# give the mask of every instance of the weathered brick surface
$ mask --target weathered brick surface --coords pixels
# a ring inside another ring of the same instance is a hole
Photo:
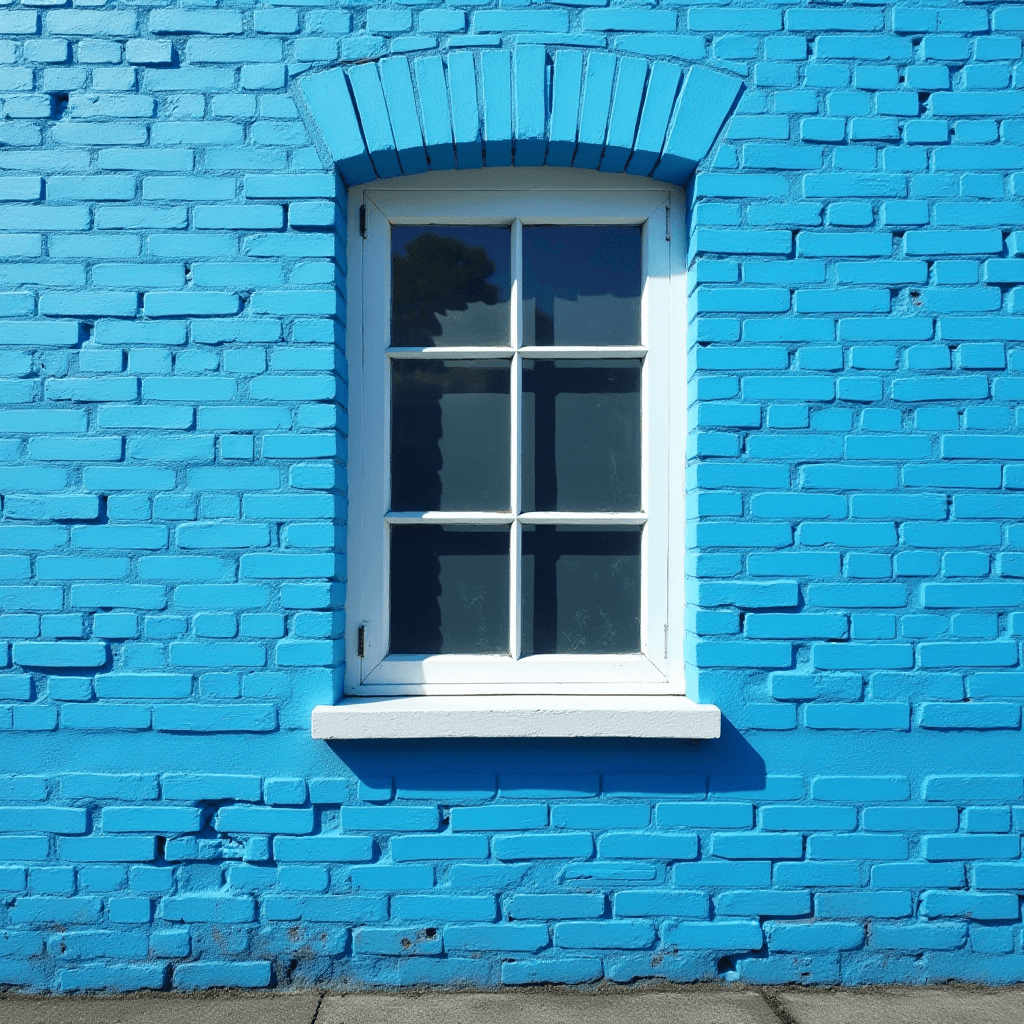
[[[1019,893],[1024,886],[1020,639],[1024,631],[1024,171],[1023,13],[999,2],[869,6],[552,4],[377,7],[232,2],[217,8],[25,3],[0,9],[0,986],[52,991],[227,986],[582,983],[650,977],[844,983],[1024,980]],[[345,554],[334,547],[346,511],[345,184],[388,174],[514,160],[690,179],[690,394],[675,399],[690,411],[688,613],[692,685],[727,718],[722,740],[691,744],[334,748],[309,739],[309,708],[332,699],[343,654]],[[319,138],[317,81],[353,93]]]

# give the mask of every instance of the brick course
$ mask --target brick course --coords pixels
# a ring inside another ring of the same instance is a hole
[[[923,7],[647,6],[280,7],[146,8],[0,10],[0,879],[0,985],[47,991],[244,986],[585,983],[650,978],[832,983],[1024,980],[1019,900],[1024,793],[1021,759],[1024,431],[1024,201],[1023,14],[997,2]],[[693,689],[724,711],[723,739],[692,744],[408,745],[377,752],[309,740],[309,708],[332,700],[343,650],[345,560],[335,541],[346,513],[345,182],[432,168],[509,163],[514,160],[690,179],[690,642]],[[360,114],[321,133],[308,115],[320,75],[347,74]],[[743,88],[732,114],[720,83]]]

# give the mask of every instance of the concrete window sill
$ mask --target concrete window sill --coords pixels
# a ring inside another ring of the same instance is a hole
[[[464,697],[418,696],[346,698],[337,705],[314,707],[312,719],[312,738],[330,740],[456,738],[544,738],[599,737],[712,739],[720,737],[720,711],[715,705],[699,704],[682,695],[554,696],[497,695]]]

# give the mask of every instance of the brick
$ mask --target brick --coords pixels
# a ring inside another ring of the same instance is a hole
[[[101,818],[103,831],[113,833],[136,832],[183,833],[200,831],[201,817],[199,809],[185,808],[164,808],[108,807],[103,809]]]
[[[157,776],[147,774],[106,774],[73,773],[60,776],[60,792],[63,797],[69,799],[85,797],[97,799],[115,799],[139,801],[152,800],[158,796]]]
[[[873,924],[869,946],[881,949],[894,949],[918,952],[924,950],[955,950],[965,945],[967,936],[966,924],[933,925],[929,924],[908,925],[904,924]]]
[[[673,861],[694,859],[697,855],[697,837],[693,835],[648,832],[642,833],[619,832],[601,837],[598,843],[598,856],[610,859],[634,857],[641,844],[645,857]]]
[[[492,950],[507,952],[522,952],[533,953],[545,948],[550,944],[547,926],[542,925],[486,924],[448,926],[444,930],[444,944],[449,949]]]
[[[771,926],[768,936],[768,948],[784,952],[807,953],[816,953],[858,949],[864,944],[864,927],[860,924],[837,922],[822,922],[820,923],[776,923]]]
[[[73,862],[92,863],[126,862],[135,863],[156,859],[156,837],[128,836],[90,836],[88,837],[62,839],[59,844],[60,859]]]
[[[312,809],[294,809],[251,807],[225,807],[217,812],[213,826],[219,831],[249,833],[273,833],[287,835],[304,835],[313,831],[314,821]]]
[[[525,828],[544,828],[548,823],[548,809],[546,804],[499,804],[490,806],[453,808],[451,812],[451,827],[453,832],[486,831],[518,831]]]
[[[175,987],[182,989],[201,989],[215,987],[246,988],[264,988],[270,984],[272,964],[268,961],[207,961],[178,964],[173,967],[173,978]]]
[[[372,831],[405,832],[430,831],[437,830],[439,823],[439,815],[436,807],[395,807],[343,807],[342,812],[342,827],[347,831]]]
[[[746,921],[738,920],[725,922],[684,922],[668,924],[663,931],[663,940],[684,949],[703,950],[757,950],[763,948],[764,936],[760,925],[755,921]]]
[[[393,862],[417,861],[458,860],[488,859],[488,841],[486,836],[444,834],[444,835],[412,836],[396,836],[391,841],[390,846]]]
[[[9,912],[9,921],[14,924],[49,924],[66,925],[99,923],[102,903],[99,899],[87,897],[61,897],[37,896],[17,898]]]
[[[353,949],[355,953],[388,956],[433,956],[441,953],[443,945],[440,929],[434,928],[356,928],[353,933]]]
[[[580,893],[535,894],[519,893],[511,896],[507,902],[507,913],[510,920],[521,919],[541,919],[590,918],[601,917],[605,908],[605,899],[603,895]]]
[[[952,917],[966,917],[976,921],[1016,921],[1019,917],[1019,899],[1016,893],[992,894],[940,891],[929,891],[922,894],[920,907],[922,916],[929,919],[938,919]]]
[[[999,858],[1015,858],[1019,856],[1020,848],[1020,837],[1013,835],[935,835],[922,837],[922,854],[927,861],[948,861],[970,859]]]
[[[665,915],[672,917],[705,918],[708,916],[708,899],[706,893],[693,891],[670,891],[651,889],[621,891],[615,894],[613,901],[613,910],[616,917],[651,917]]]
[[[191,923],[215,922],[223,925],[248,922],[254,920],[255,906],[254,901],[248,897],[219,895],[219,893],[202,894],[167,897],[160,902],[160,913],[164,920]]]
[[[497,836],[492,843],[493,856],[500,860],[573,859],[589,857],[593,851],[593,840],[589,833],[561,833],[559,834],[533,835],[529,834]]]
[[[326,862],[360,862],[372,860],[373,851],[372,839],[362,837],[322,835],[306,838],[279,836],[274,840],[274,855],[280,861],[289,861],[313,863]]]
[[[810,894],[803,892],[790,892],[752,889],[725,892],[714,898],[716,917],[736,916],[741,917],[762,916],[782,917],[789,916],[799,917],[809,915],[811,908]]]
[[[0,828],[5,832],[46,832],[62,834],[79,834],[87,831],[86,810],[77,808],[39,807],[23,807],[11,806],[0,809]]]
[[[496,915],[494,898],[487,896],[403,895],[392,898],[392,916],[399,919],[444,920],[455,922],[493,922]]]
[[[908,779],[897,776],[823,776],[813,779],[811,791],[812,798],[818,800],[848,802],[852,801],[879,802],[906,800],[910,796]]]
[[[564,984],[578,984],[596,981],[602,977],[603,971],[601,960],[596,958],[578,957],[567,957],[558,959],[538,958],[515,962],[502,963],[501,978],[504,985]]]
[[[801,835],[787,835],[760,833],[722,833],[711,836],[711,851],[714,856],[730,860],[754,860],[795,858],[799,859],[803,854],[803,841]]]
[[[579,949],[641,949],[650,947],[655,941],[654,927],[648,922],[588,921],[584,922],[560,922],[555,924],[553,931],[554,942],[556,946]]]

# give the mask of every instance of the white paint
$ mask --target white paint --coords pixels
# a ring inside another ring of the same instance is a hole
[[[350,188],[350,223],[357,223],[361,204],[366,206],[367,237],[350,231],[348,352],[350,389],[348,575],[345,694],[352,696],[499,694],[680,694],[684,691],[683,636],[684,477],[686,428],[686,369],[685,202],[681,191],[654,180],[561,168],[512,168],[459,172],[437,172]],[[451,353],[461,359],[511,359],[513,422],[512,513],[394,513],[389,510],[390,359],[437,359],[449,354],[444,349],[406,350],[389,348],[391,223],[505,223],[512,227],[513,252],[510,345],[506,348],[460,348]],[[641,511],[631,513],[522,513],[519,509],[518,423],[521,359],[531,358],[639,358],[643,360],[643,459]],[[641,651],[636,655],[518,657],[518,545],[520,527],[539,523],[583,525],[611,522],[641,526]],[[510,530],[510,656],[388,656],[389,524],[410,521],[508,525]],[[523,347],[520,226],[525,223],[627,223],[644,225],[640,345],[570,350]],[[679,229],[667,240],[664,221],[666,208]],[[357,657],[357,628],[364,628],[364,658]]]
[[[338,706],[319,706],[313,709],[312,738],[331,740],[453,738],[549,738],[598,737],[714,739],[720,736],[720,710],[712,705],[699,705],[684,696],[500,696],[442,697],[403,696],[387,698],[346,698]]]

